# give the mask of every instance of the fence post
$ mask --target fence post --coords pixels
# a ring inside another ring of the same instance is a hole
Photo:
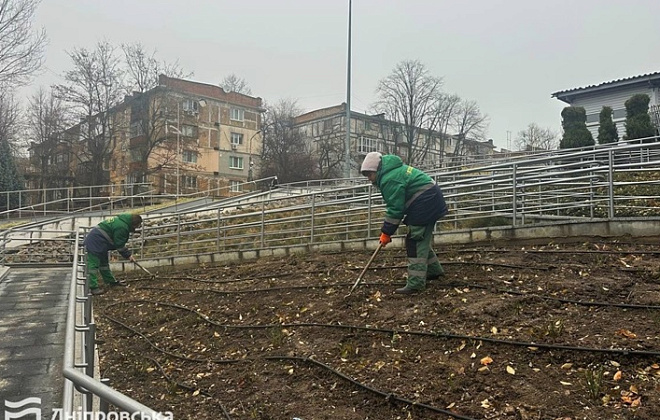
[[[261,243],[260,248],[264,249],[265,245],[265,203],[262,199],[261,218],[261,236],[260,241]]]
[[[99,412],[107,414],[109,410],[109,402],[103,398],[100,398],[99,407]],[[101,378],[100,381],[103,385],[110,386],[110,379],[108,378]]]
[[[314,233],[315,223],[315,202],[316,194],[313,194],[312,197],[311,205],[310,224],[311,224],[310,231],[310,244],[314,243],[314,237],[315,231]]]
[[[515,227],[517,226],[517,196],[516,192],[517,176],[517,165],[518,164],[514,163],[512,169],[512,226]]]
[[[88,323],[88,329],[85,333],[85,358],[86,366],[85,368],[87,376],[94,377],[94,372],[95,362],[94,364],[95,346],[96,342],[95,339],[95,335],[96,327],[94,322]]]
[[[181,249],[180,250],[181,242],[181,215],[179,214],[177,214],[177,255],[180,255]]]
[[[221,228],[220,230],[221,224],[221,217],[222,209],[218,208],[217,211],[217,220],[216,239],[216,247],[219,252],[220,248],[220,236]]]
[[[372,200],[373,186],[370,184],[368,187],[368,207],[367,222],[366,239],[369,239],[370,237],[371,230],[372,226]]]

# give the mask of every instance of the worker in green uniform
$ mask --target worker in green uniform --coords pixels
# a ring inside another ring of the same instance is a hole
[[[408,232],[405,239],[406,251],[408,259],[408,278],[405,286],[396,290],[395,293],[404,294],[413,294],[424,290],[428,279],[436,279],[445,273],[432,247],[433,231],[437,221],[449,212],[441,189],[430,176],[418,169],[404,164],[400,157],[393,155],[382,155],[378,152],[371,152],[366,155],[361,167],[361,173],[379,188],[386,205],[386,214],[381,230],[380,243],[384,246],[391,242],[391,237],[402,223],[408,226]]]
[[[142,225],[142,219],[140,215],[127,213],[115,216],[101,222],[88,233],[83,243],[87,252],[87,259],[86,263],[88,274],[90,293],[94,295],[99,295],[105,292],[99,285],[98,281],[100,276],[104,283],[109,286],[126,286],[123,282],[117,281],[110,269],[108,254],[110,250],[117,250],[121,256],[132,262],[136,261],[130,249],[126,247],[130,234]]]

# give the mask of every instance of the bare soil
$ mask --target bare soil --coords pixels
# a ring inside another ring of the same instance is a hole
[[[130,284],[94,298],[100,340],[99,348],[102,377],[110,378],[112,387],[157,410],[174,412],[174,419],[481,419],[660,419],[660,252],[657,246],[628,240],[608,241],[584,238],[573,242],[501,243],[438,247],[447,276],[429,283],[425,292],[408,297],[392,293],[405,282],[406,260],[404,250],[388,247],[377,256],[359,288],[347,294],[371,254],[367,252],[298,255],[218,266],[199,266],[158,272],[154,281],[137,272],[120,276]]]

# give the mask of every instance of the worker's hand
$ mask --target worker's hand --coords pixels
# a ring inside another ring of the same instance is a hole
[[[132,254],[129,258],[129,261],[135,263],[136,261],[136,260]]]
[[[381,233],[380,238],[380,244],[384,247],[389,243],[391,242],[391,236],[385,233]]]

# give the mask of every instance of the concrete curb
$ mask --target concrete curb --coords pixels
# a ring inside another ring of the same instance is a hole
[[[526,241],[544,238],[549,241],[557,241],[585,237],[614,238],[631,237],[635,238],[656,237],[660,236],[660,218],[649,218],[644,220],[623,218],[611,221],[605,220],[574,221],[537,224],[518,226],[491,227],[446,231],[439,231],[434,234],[434,245],[438,247],[454,244],[478,243],[483,244],[498,241]],[[238,250],[182,256],[174,256],[163,258],[152,258],[141,260],[139,263],[157,275],[156,269],[164,270],[179,266],[198,266],[202,264],[220,264],[233,262],[257,260],[264,257],[285,257],[291,255],[318,252],[365,251],[372,252],[377,246],[377,237],[366,239],[358,239],[329,243],[307,244],[248,250]],[[124,260],[110,263],[111,269],[116,272],[127,272],[139,270],[134,264]],[[404,248],[405,244],[403,235],[399,235],[393,239],[390,248]]]

